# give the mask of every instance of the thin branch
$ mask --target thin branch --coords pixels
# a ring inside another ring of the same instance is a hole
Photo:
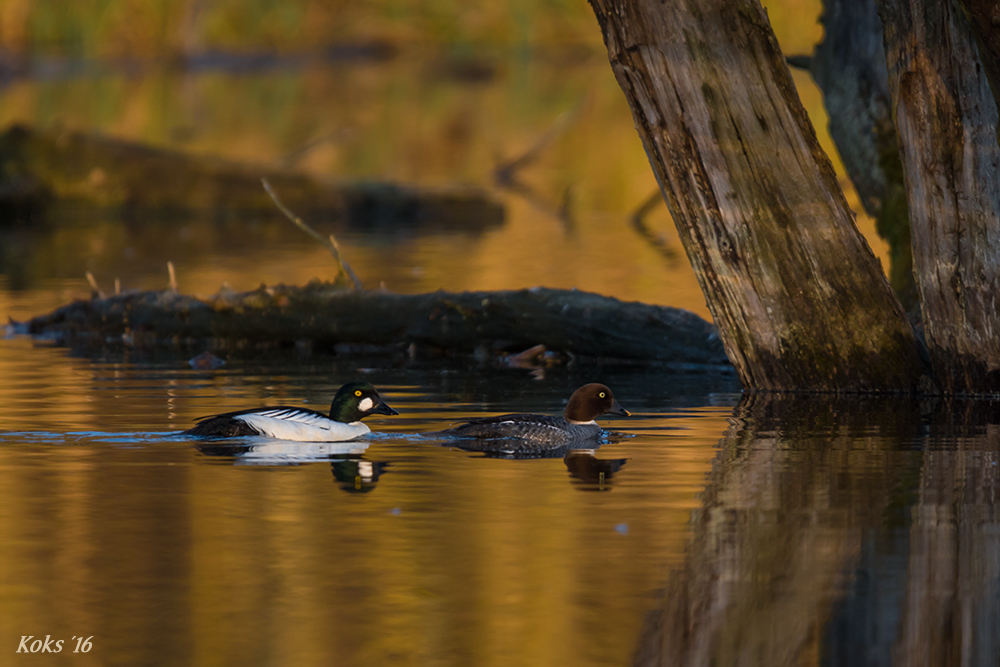
[[[177,293],[178,287],[176,277],[175,269],[172,261],[168,261],[167,265],[169,281],[169,285],[170,289]]]
[[[105,298],[105,294],[103,292],[99,287],[93,275],[90,271],[85,272],[85,276],[92,290],[92,298]]]
[[[576,226],[571,209],[571,193],[568,187],[560,204],[555,204],[532,187],[519,179],[518,172],[537,160],[548,146],[576,121],[585,102],[581,100],[575,107],[561,114],[543,134],[526,150],[518,156],[500,163],[495,167],[493,175],[497,186],[521,196],[544,213],[558,219],[563,225],[565,231],[571,234]]]
[[[502,187],[517,180],[516,172],[537,160],[543,151],[576,120],[583,106],[583,100],[573,108],[559,115],[547,131],[540,136],[529,148],[520,155],[497,165],[494,171],[494,177],[497,183]]]
[[[272,188],[266,177],[262,177],[261,181],[265,190],[280,211],[294,224],[327,248],[332,253],[340,268],[350,279],[354,288],[358,290],[362,289],[362,284],[346,260],[342,256],[335,238],[332,234],[326,239],[303,221],[282,203]]]
[[[669,259],[676,259],[676,253],[665,240],[663,236],[654,232],[646,225],[645,218],[658,204],[663,202],[662,192],[657,188],[631,215],[631,223],[634,229],[652,246],[661,254]]]
[[[304,155],[316,148],[324,144],[331,143],[342,143],[354,133],[353,128],[341,128],[311,140],[293,150],[278,159],[278,164],[284,167],[290,167],[300,160]]]

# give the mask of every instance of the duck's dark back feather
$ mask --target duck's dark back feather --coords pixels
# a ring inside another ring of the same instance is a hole
[[[560,446],[573,441],[593,438],[600,434],[601,428],[595,424],[574,424],[561,417],[531,414],[512,414],[500,416],[475,419],[456,427],[442,431],[438,434],[444,436],[491,440],[513,438],[554,446]]]
[[[317,411],[301,407],[279,406],[264,407],[254,408],[198,418],[199,423],[183,433],[188,435],[202,436],[232,437],[262,435],[262,433],[243,420],[236,418],[237,416],[258,413],[271,413],[285,411],[301,414],[315,415],[323,419],[328,419],[326,415]]]
[[[261,435],[258,431],[245,421],[234,418],[230,415],[220,415],[205,419],[184,433],[188,435],[201,436],[233,437]]]

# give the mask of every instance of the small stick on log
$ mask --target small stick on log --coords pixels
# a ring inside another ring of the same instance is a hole
[[[362,284],[346,260],[342,257],[335,237],[331,234],[328,239],[324,239],[321,235],[309,226],[282,203],[265,177],[261,179],[264,188],[280,211],[294,224],[326,247],[333,255],[340,269],[348,276],[356,290],[362,289]]]
[[[178,287],[176,277],[175,269],[172,261],[168,261],[167,265],[169,280],[169,285],[170,289],[177,293]]]
[[[85,274],[87,280],[92,290],[92,298],[96,297],[99,298],[105,298],[105,294],[103,292],[99,287],[96,280],[91,272],[87,271]]]
[[[341,128],[313,139],[286,154],[278,159],[278,164],[282,167],[287,168],[291,167],[310,151],[326,143],[341,143],[351,136],[354,132],[352,128]]]

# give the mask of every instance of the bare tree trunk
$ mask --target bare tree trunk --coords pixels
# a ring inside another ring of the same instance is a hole
[[[919,310],[919,299],[914,279],[906,192],[896,133],[892,117],[882,26],[876,10],[876,0],[825,0],[822,19],[825,34],[810,61],[810,72],[823,93],[829,120],[829,130],[848,175],[855,187],[865,211],[876,219],[876,231],[890,245],[889,281],[906,311],[915,317]]]
[[[884,31],[890,85],[908,192],[914,262],[928,346],[937,381],[946,393],[1000,393],[1000,317],[997,300],[1000,287],[1000,154],[996,135],[997,109],[979,60],[970,26],[952,2],[936,0],[879,0]]]
[[[960,0],[961,5],[967,16],[978,46],[978,52],[991,87],[995,104],[1000,109],[1000,6],[993,0]]]
[[[876,260],[855,225],[830,164],[817,141],[762,8],[755,0],[654,1],[590,0],[602,29],[612,68],[631,106],[636,125],[729,355],[747,388],[769,390],[865,391],[916,389],[922,370],[916,339]]]

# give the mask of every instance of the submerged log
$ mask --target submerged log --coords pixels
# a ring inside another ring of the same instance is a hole
[[[504,214],[502,206],[477,187],[413,188],[386,183],[326,182],[301,173],[160,149],[117,139],[78,132],[52,132],[14,125],[0,136],[0,207],[22,211],[42,210],[53,199],[138,211],[173,212],[188,215],[199,210],[217,217],[236,217],[251,212],[278,215],[268,194],[261,188],[261,178],[265,176],[287,205],[298,212],[341,221],[353,226],[391,225],[470,229],[480,230],[502,224]]]
[[[996,132],[998,113],[987,78],[979,61],[972,31],[955,3],[932,0],[880,0],[894,113],[908,189],[914,264],[928,346],[938,385],[948,393],[1000,393],[1000,315],[996,301],[1000,288],[1000,152]]]
[[[747,388],[769,390],[856,391],[908,391],[916,389],[923,370],[917,340],[874,255],[857,229],[831,165],[819,145],[764,12],[756,0],[679,2],[590,0],[603,33],[613,71],[628,100],[640,136],[729,355]]]
[[[540,343],[550,350],[591,357],[614,358],[685,367],[730,367],[715,328],[696,314],[680,309],[626,302],[586,292],[541,288],[507,291],[402,295],[379,291],[356,291],[317,281],[302,288],[280,286],[243,293],[228,292],[205,300],[164,290],[77,301],[28,322],[23,332],[68,342],[119,341],[147,345],[192,339],[212,342],[213,347],[254,346],[290,346],[307,342],[315,349],[336,349],[341,345],[388,346],[403,351],[411,344],[459,353],[517,351]]]

